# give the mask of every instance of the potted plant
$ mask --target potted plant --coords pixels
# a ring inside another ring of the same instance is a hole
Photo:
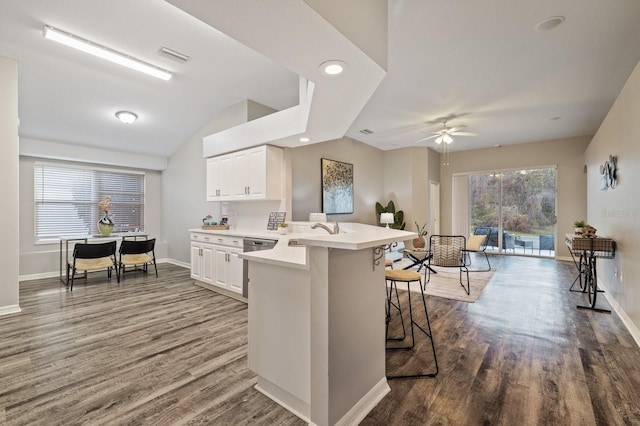
[[[417,221],[413,223],[415,223],[418,235],[418,237],[413,240],[413,247],[422,249],[426,246],[425,238],[427,234],[426,226],[426,222],[424,225],[420,226]]]
[[[583,230],[587,225],[586,221],[582,220],[575,220],[573,226],[574,224],[574,231],[576,235],[582,235],[583,231]]]

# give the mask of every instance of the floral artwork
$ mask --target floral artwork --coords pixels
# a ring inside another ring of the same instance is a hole
[[[353,200],[354,196],[353,183],[353,166],[352,164],[326,159],[321,159],[322,175],[322,211],[326,214],[344,214],[353,213]]]

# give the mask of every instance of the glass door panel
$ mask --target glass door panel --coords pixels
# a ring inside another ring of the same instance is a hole
[[[555,190],[556,168],[540,168],[503,172],[502,187],[502,223],[505,239],[504,251],[520,254],[554,256],[555,252]]]
[[[556,205],[555,194],[556,168],[538,168],[469,175],[470,234],[477,233],[476,227],[490,227],[492,235],[488,242],[487,251],[554,257],[555,253],[555,211]]]
[[[487,230],[482,228],[487,228],[491,231],[491,235],[487,243],[487,251],[499,251],[499,236],[498,229],[500,221],[500,173],[484,173],[480,174],[469,175],[468,180],[470,223],[469,236],[476,232],[486,234]]]

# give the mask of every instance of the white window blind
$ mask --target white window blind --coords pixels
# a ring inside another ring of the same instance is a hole
[[[103,214],[97,204],[106,196],[111,196],[111,207],[109,214],[115,223],[114,232],[122,232],[138,230],[144,231],[144,174],[140,173],[93,169],[36,163],[34,168],[35,176],[35,228],[36,240],[48,239],[71,235],[87,235],[97,233],[97,223]]]

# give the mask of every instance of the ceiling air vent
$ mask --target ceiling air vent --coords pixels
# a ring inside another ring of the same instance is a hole
[[[367,135],[373,134],[374,132],[372,130],[368,129],[364,129],[360,130],[360,133]]]
[[[169,48],[162,46],[156,51],[159,55],[170,59],[183,64],[187,62],[190,57],[186,55]]]

